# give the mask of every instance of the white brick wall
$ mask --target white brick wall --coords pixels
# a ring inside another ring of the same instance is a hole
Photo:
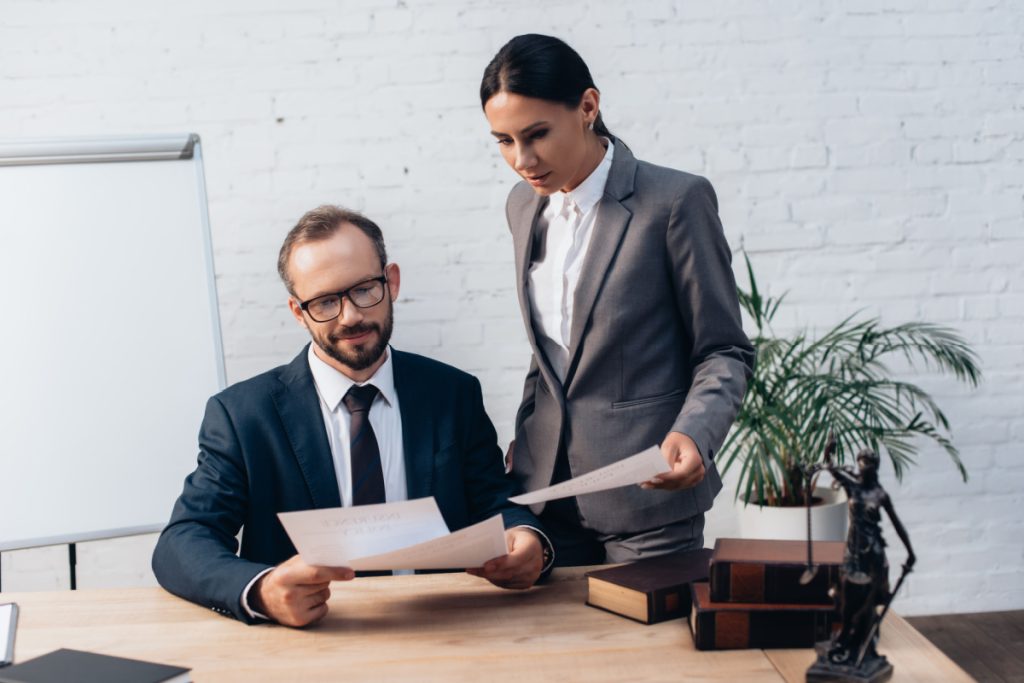
[[[963,485],[943,454],[927,446],[905,485],[889,484],[919,552],[920,563],[897,607],[905,613],[1024,608],[1024,452],[1024,396],[1020,389],[1024,366],[1024,7],[1010,0],[822,0],[690,2],[378,1],[282,0],[154,3],[0,0],[0,132],[8,137],[196,131],[203,137],[229,378],[234,382],[289,359],[304,341],[287,313],[273,267],[281,237],[304,210],[327,201],[363,210],[383,224],[393,258],[404,266],[403,290],[397,313],[396,345],[441,358],[478,374],[503,442],[508,439],[528,354],[512,287],[512,254],[501,208],[513,178],[489,140],[476,95],[482,68],[500,45],[516,32],[539,31],[562,35],[587,59],[603,92],[605,119],[641,158],[708,175],[716,187],[732,247],[746,246],[771,293],[790,292],[783,325],[821,328],[858,309],[891,321],[924,319],[957,327],[984,359],[985,385],[971,393],[942,378],[923,377],[947,411],[972,478]],[[152,537],[86,544],[80,552],[81,585],[147,583]],[[9,590],[51,588],[66,583],[63,548],[3,554],[3,586]],[[735,529],[731,494],[722,494],[708,524],[710,539]]]

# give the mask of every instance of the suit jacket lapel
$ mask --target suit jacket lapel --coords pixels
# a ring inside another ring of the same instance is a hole
[[[432,495],[433,456],[436,447],[431,412],[433,404],[429,394],[432,387],[414,377],[414,370],[405,353],[391,349],[395,388],[400,405],[407,488],[407,495],[410,500]]]
[[[308,344],[299,355],[284,369],[279,377],[281,383],[272,396],[278,411],[313,501],[314,507],[318,509],[340,507],[341,503],[338,484],[315,385],[308,364]]]
[[[561,385],[536,337],[528,291],[533,248],[537,237],[537,225],[541,212],[546,204],[546,199],[530,189],[526,199],[510,206],[510,214],[515,253],[516,287],[523,319],[529,342],[532,348],[539,367],[545,378],[546,382],[556,393],[560,393]]]
[[[595,302],[608,273],[633,213],[620,202],[633,193],[637,162],[628,148],[620,140],[614,140],[615,150],[604,194],[598,205],[594,232],[582,266],[580,278],[574,297],[573,318],[570,331],[569,362],[565,383],[566,387],[570,383],[579,360],[581,342],[588,325]]]

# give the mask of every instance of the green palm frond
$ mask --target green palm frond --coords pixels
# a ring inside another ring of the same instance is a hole
[[[980,359],[961,336],[949,328],[929,323],[907,323],[886,328],[877,318],[857,320],[857,314],[847,317],[814,339],[803,332],[789,337],[775,336],[770,326],[785,296],[767,298],[758,286],[749,258],[744,254],[751,290],[738,290],[740,304],[755,323],[756,366],[734,426],[718,456],[724,472],[740,464],[737,496],[770,504],[796,504],[802,492],[792,490],[789,473],[797,466],[819,462],[830,433],[837,439],[836,461],[851,461],[859,449],[867,447],[888,456],[899,479],[914,464],[921,438],[932,441],[946,452],[966,482],[967,472],[949,435],[949,421],[931,395],[913,383],[893,379],[885,362],[898,359],[912,367],[950,374],[973,388],[981,381]]]

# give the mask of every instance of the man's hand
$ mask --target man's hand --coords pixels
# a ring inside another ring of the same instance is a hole
[[[355,578],[355,573],[351,568],[311,566],[302,561],[300,555],[295,555],[260,578],[250,592],[250,607],[282,624],[295,627],[305,626],[320,619],[327,614],[328,608],[326,603],[330,596],[330,581],[346,581]]]
[[[543,547],[539,536],[533,531],[526,528],[519,527],[506,530],[506,539],[509,549],[508,554],[488,561],[483,567],[466,569],[467,573],[487,579],[496,586],[513,589],[527,589],[537,581],[543,568]]]
[[[693,487],[702,481],[705,475],[705,467],[700,453],[694,441],[688,436],[679,432],[670,432],[661,445],[662,454],[671,468],[670,472],[659,475],[641,484],[642,488],[646,489],[679,490]]]

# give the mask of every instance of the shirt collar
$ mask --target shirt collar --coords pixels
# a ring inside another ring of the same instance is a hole
[[[596,205],[603,195],[610,171],[614,152],[614,146],[610,139],[602,138],[608,142],[605,155],[599,164],[583,182],[570,192],[556,192],[551,195],[550,204],[556,215],[562,211],[567,201],[572,200],[580,210],[581,214],[586,214]]]
[[[314,344],[310,344],[307,356],[310,368],[319,396],[331,411],[335,411],[349,389],[356,383],[350,378],[329,365],[317,356],[314,350]],[[397,395],[395,390],[392,360],[389,346],[385,351],[386,357],[384,362],[368,380],[359,384],[373,384],[387,403],[392,406],[396,405]]]

